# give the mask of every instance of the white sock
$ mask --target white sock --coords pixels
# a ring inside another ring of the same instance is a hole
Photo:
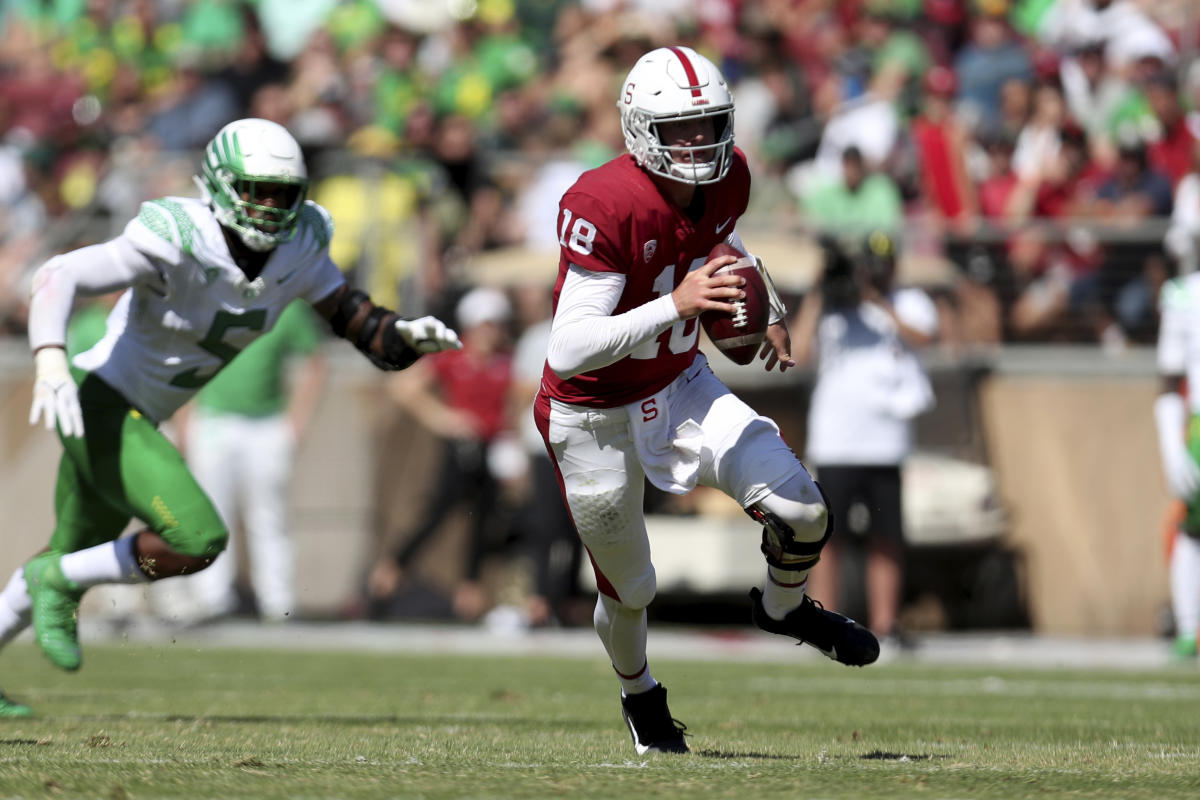
[[[62,555],[60,564],[64,577],[83,588],[106,583],[146,583],[150,579],[139,569],[134,551],[134,536],[128,536],[79,551]]]
[[[623,694],[637,694],[654,688],[658,684],[649,671],[646,653],[647,626],[645,609],[628,609],[600,593],[594,614],[594,625],[608,654],[621,686]]]
[[[809,570],[798,571],[786,570],[768,565],[768,577],[763,590],[762,602],[764,609],[771,618],[781,621],[793,610],[799,607],[805,596]]]
[[[26,588],[23,567],[18,567],[0,595],[0,647],[10,641],[31,623],[31,601]]]
[[[1176,534],[1170,560],[1170,581],[1173,613],[1178,634],[1195,637],[1200,626],[1200,541],[1181,531]]]

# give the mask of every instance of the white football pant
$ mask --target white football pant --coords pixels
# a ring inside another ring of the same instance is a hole
[[[551,401],[548,424],[538,421],[556,459],[572,519],[598,571],[597,580],[603,593],[610,586],[623,606],[634,609],[646,608],[656,591],[655,576],[643,513],[644,472],[635,451],[627,408],[595,409]],[[770,503],[773,491],[786,488],[787,500],[798,507],[804,504],[824,510],[823,499],[801,462],[783,441],[774,422],[759,415],[732,392],[712,373],[702,355],[666,392],[667,413],[672,428],[692,419],[702,430],[698,484],[720,489],[745,508],[759,502]],[[760,528],[748,519],[746,547],[758,549]],[[817,540],[825,530],[823,515],[800,539]]]

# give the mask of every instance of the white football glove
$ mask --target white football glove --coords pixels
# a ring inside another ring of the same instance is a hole
[[[35,355],[36,377],[29,419],[30,425],[36,425],[40,417],[44,417],[45,430],[54,430],[56,421],[65,436],[79,437],[85,434],[77,387],[70,373],[65,349],[51,346],[39,349]]]
[[[1162,462],[1169,490],[1176,497],[1191,501],[1200,489],[1200,468],[1188,451],[1185,438],[1186,408],[1182,397],[1176,393],[1164,393],[1156,400],[1154,409]]]
[[[427,316],[412,320],[397,320],[395,326],[407,345],[422,354],[448,350],[457,350],[463,347],[456,332],[434,316]]]

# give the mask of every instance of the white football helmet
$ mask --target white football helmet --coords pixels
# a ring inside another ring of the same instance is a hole
[[[642,56],[626,78],[618,104],[627,148],[639,165],[653,174],[690,184],[706,184],[718,182],[726,176],[733,159],[733,99],[725,80],[714,64],[688,47],[674,46],[656,49]],[[696,146],[667,146],[660,138],[658,127],[661,123],[685,120],[698,117],[712,117],[714,122],[714,139],[712,143]]]
[[[199,183],[220,224],[234,231],[245,245],[254,251],[265,252],[291,239],[296,234],[298,214],[305,200],[308,186],[307,170],[299,144],[284,127],[264,119],[248,118],[232,122],[222,128],[206,146]]]

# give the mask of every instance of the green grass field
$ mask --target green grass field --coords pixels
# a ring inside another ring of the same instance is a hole
[[[1097,797],[1156,798],[1200,796],[1200,673],[1189,669],[1130,672],[942,668],[896,663],[858,670],[808,660],[798,665],[655,661],[655,673],[669,688],[673,712],[690,726],[692,755],[637,757],[620,718],[616,685],[597,645],[596,659],[512,657],[391,655],[338,652],[217,650],[181,645],[89,646],[79,674],[57,673],[30,644],[10,647],[0,658],[0,683],[10,694],[36,707],[37,718],[0,720],[0,797],[425,798],[767,798],[941,798]]]

